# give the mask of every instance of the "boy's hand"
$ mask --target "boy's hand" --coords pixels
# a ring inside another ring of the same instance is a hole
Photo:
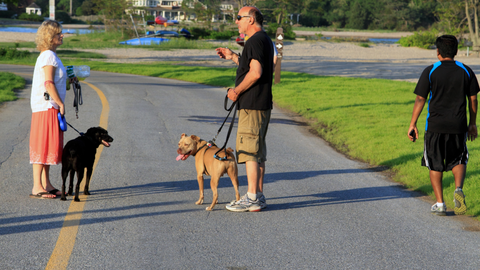
[[[416,127],[410,127],[409,129],[408,136],[411,141],[414,142],[415,142],[417,138],[418,140],[418,131]]]
[[[477,132],[477,128],[476,125],[469,125],[468,130],[468,140],[473,141],[477,138],[478,134]]]

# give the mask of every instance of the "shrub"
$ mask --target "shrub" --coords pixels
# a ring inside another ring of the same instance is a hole
[[[30,56],[31,53],[28,51],[20,51],[15,48],[0,48],[0,59],[10,59],[25,58],[29,56]]]
[[[398,42],[401,46],[406,47],[417,47],[427,49],[433,46],[438,35],[438,31],[434,29],[430,31],[419,32],[415,32],[412,36],[402,37]]]
[[[13,18],[11,17],[17,14],[13,11],[0,11],[0,18],[10,18],[8,19]]]
[[[210,39],[223,40],[227,40],[231,38],[231,37],[238,36],[238,31],[225,30],[227,31],[215,32],[217,31],[212,31],[208,37]]]
[[[60,10],[56,11],[55,12],[55,17],[56,21],[60,21],[64,23],[62,24],[68,24],[72,22],[72,20],[70,16],[67,12]]]
[[[20,20],[35,21],[43,21],[44,19],[45,18],[41,16],[36,14],[31,13],[33,14],[22,13],[19,17]]]
[[[210,36],[211,32],[210,30],[202,28],[193,27],[187,30],[193,35],[195,39],[204,38],[208,38],[206,37]]]
[[[279,25],[276,23],[270,23],[267,28],[266,31],[269,36],[275,39],[277,28],[281,27],[283,28],[284,38],[287,39],[294,40],[296,36],[296,35],[293,31],[291,26],[289,24],[285,24]]]

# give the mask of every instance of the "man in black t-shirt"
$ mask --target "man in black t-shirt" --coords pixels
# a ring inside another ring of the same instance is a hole
[[[248,211],[255,212],[266,207],[266,200],[263,194],[263,181],[265,170],[266,152],[266,136],[272,108],[273,50],[273,44],[271,40],[262,28],[263,16],[256,7],[242,7],[237,16],[236,23],[241,34],[245,34],[250,37],[245,44],[242,54],[236,54],[227,48],[217,48],[216,52],[222,58],[234,61],[238,66],[235,87],[229,88],[227,96],[233,101],[238,101],[239,118],[236,145],[237,162],[240,164],[245,163],[247,172],[248,186],[247,194],[238,201],[233,202],[226,206],[229,211],[242,212]]]
[[[468,152],[466,144],[467,139],[474,140],[477,136],[476,118],[477,112],[477,95],[479,88],[477,79],[473,71],[467,66],[454,60],[458,46],[458,40],[453,36],[445,35],[437,38],[436,42],[437,50],[437,56],[440,61],[426,68],[421,75],[414,92],[417,96],[415,102],[411,122],[408,132],[409,140],[414,141],[418,138],[417,121],[429,95],[427,120],[426,124],[424,152],[421,166],[426,166],[430,171],[430,179],[437,203],[432,206],[431,212],[438,215],[446,215],[446,206],[443,200],[443,189],[442,184],[443,172],[451,170],[454,176],[456,188],[454,192],[454,214],[465,214],[466,210],[465,196],[462,192],[468,160]],[[469,121],[468,126],[466,113],[467,99],[469,110]]]

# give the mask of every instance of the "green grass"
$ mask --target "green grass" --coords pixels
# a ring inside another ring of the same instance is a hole
[[[8,101],[13,101],[17,99],[17,97],[14,91],[16,89],[21,89],[25,87],[25,81],[22,77],[6,72],[0,72],[0,103]]]
[[[376,79],[370,79],[316,76],[302,73],[282,72],[281,83],[273,86],[274,101],[277,105],[302,115],[316,132],[340,151],[355,159],[367,162],[373,166],[382,166],[390,168],[393,173],[393,179],[414,190],[423,192],[434,198],[428,175],[428,169],[420,166],[423,147],[423,131],[417,143],[409,142],[407,135],[415,96],[413,92],[415,83]],[[92,70],[134,74],[175,79],[222,87],[234,86],[235,68],[212,68],[193,66],[184,66],[166,63],[121,64],[92,61],[69,60],[64,62],[65,65],[74,65],[85,64],[90,66]],[[480,216],[480,169],[470,165],[466,178],[464,189],[467,199],[469,215]],[[454,179],[451,172],[444,174],[444,198],[449,208],[453,208]],[[468,142],[470,157],[469,164],[478,164],[480,160],[480,148],[476,142]],[[419,131],[425,127],[426,108],[418,121]],[[28,64],[33,65],[34,61]]]

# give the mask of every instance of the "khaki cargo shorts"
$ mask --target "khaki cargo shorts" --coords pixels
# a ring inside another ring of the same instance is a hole
[[[238,126],[236,142],[236,153],[237,163],[241,164],[247,161],[254,161],[261,163],[267,160],[266,136],[271,114],[271,110],[253,110],[241,109],[239,111]]]

